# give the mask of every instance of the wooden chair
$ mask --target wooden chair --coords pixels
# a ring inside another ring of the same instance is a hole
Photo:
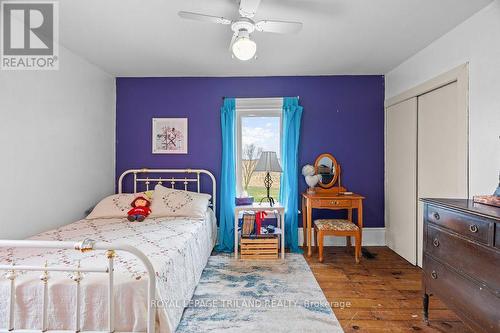
[[[342,219],[318,219],[314,221],[314,231],[315,245],[319,253],[319,261],[323,263],[323,252],[324,236],[345,236],[346,238],[348,248],[351,248],[351,236],[355,237],[355,259],[356,263],[359,263],[361,255],[361,228],[360,228],[350,220]]]

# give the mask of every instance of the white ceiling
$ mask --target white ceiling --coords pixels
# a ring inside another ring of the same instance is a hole
[[[63,45],[110,73],[119,76],[254,76],[287,75],[374,74],[384,74],[491,2],[489,0],[263,0],[254,19],[278,19],[304,22],[303,30],[297,35],[281,35],[257,32],[252,35],[258,46],[258,59],[245,63],[232,58],[228,48],[232,33],[227,26],[181,19],[176,13],[180,10],[191,11],[226,17],[232,19],[237,18],[238,7],[237,0],[60,0],[60,40]]]

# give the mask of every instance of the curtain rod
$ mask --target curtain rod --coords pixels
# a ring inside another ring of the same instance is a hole
[[[236,99],[265,99],[278,98],[282,98],[285,96],[282,96],[278,97],[247,97],[233,97]],[[222,99],[228,98],[228,96],[222,96]],[[300,96],[291,96],[293,97],[297,97],[300,101]]]

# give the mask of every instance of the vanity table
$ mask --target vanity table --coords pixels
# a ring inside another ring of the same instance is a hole
[[[352,221],[353,210],[355,209],[357,214],[357,225],[361,230],[363,225],[363,201],[364,197],[358,194],[346,192],[345,188],[340,185],[340,175],[341,169],[335,158],[330,154],[322,154],[317,158],[314,166],[316,174],[320,176],[320,180],[317,187],[310,189],[302,194],[302,212],[303,220],[304,244],[307,244],[307,254],[309,258],[312,254],[311,246],[312,240],[312,213],[313,209],[347,210],[348,220]],[[350,237],[347,237],[347,245],[350,246]]]
[[[357,224],[362,230],[363,213],[362,202],[364,198],[363,196],[356,194],[345,195],[338,193],[319,192],[312,194],[305,192],[302,196],[303,225],[304,237],[307,243],[307,254],[310,258],[312,254],[311,245],[312,231],[312,209],[319,209],[342,210],[347,210],[348,214],[348,220],[352,221],[352,215],[353,209],[357,209]],[[350,246],[350,238],[347,239],[348,246]]]

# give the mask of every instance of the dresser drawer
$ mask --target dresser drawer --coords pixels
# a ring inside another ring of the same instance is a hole
[[[500,298],[464,277],[461,276],[437,261],[424,254],[423,269],[426,292],[436,295],[439,299],[446,300],[447,305],[453,310],[463,317],[464,321],[470,325],[476,330],[484,332],[500,332]]]
[[[499,266],[500,262],[500,252],[473,242],[466,240],[448,232],[444,229],[435,227],[427,223],[427,237],[426,241],[425,252],[436,258],[440,261],[446,263],[469,276],[480,281],[485,284],[500,298],[500,270]]]
[[[335,199],[315,199],[317,200],[313,200],[313,206],[319,208],[323,208],[342,207],[347,208],[351,207],[352,202],[351,200]]]
[[[426,217],[427,221],[434,223],[445,228],[449,229],[462,235],[465,237],[472,239],[485,244],[494,245],[492,244],[494,229],[494,223],[486,219],[482,219],[478,217],[469,215],[465,215],[459,212],[455,212],[433,206],[428,206],[426,213]]]

